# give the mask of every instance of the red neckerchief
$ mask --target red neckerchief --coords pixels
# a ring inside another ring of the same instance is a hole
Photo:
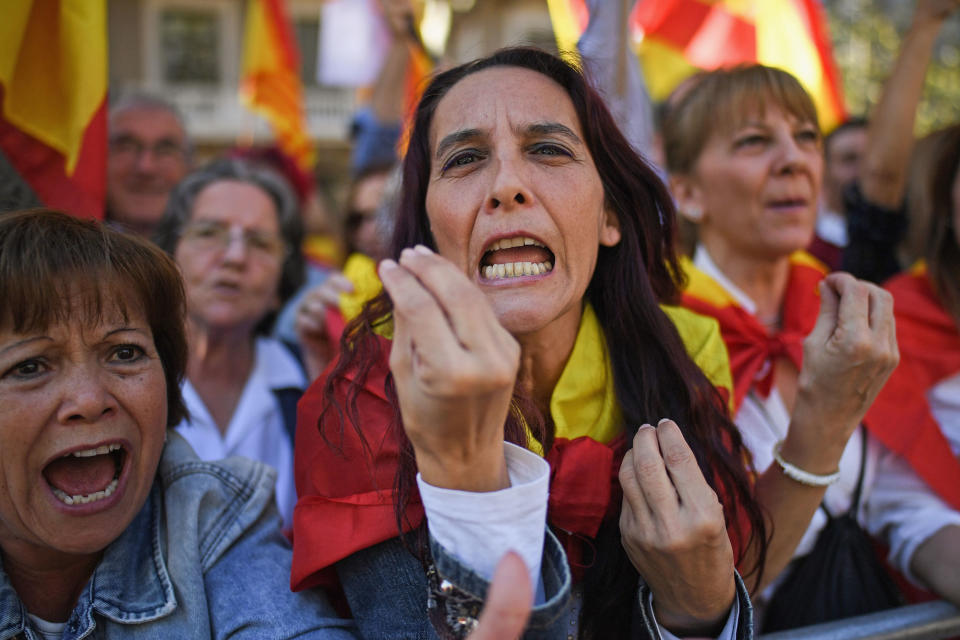
[[[299,498],[294,513],[293,555],[291,588],[299,590],[319,585],[336,590],[337,580],[331,566],[346,556],[398,536],[394,505],[394,481],[400,455],[397,435],[389,430],[393,412],[384,392],[390,342],[378,337],[382,357],[374,364],[357,396],[357,407],[369,449],[365,449],[351,423],[346,426],[340,440],[338,416],[330,410],[323,418],[323,427],[336,446],[332,447],[321,437],[318,425],[323,405],[322,391],[326,374],[315,380],[298,404],[298,426],[295,450],[295,478]],[[626,446],[622,436],[607,445],[586,437],[573,440],[557,439],[547,457],[551,470],[548,522],[559,531],[574,567],[581,563],[583,543],[589,544],[605,518],[619,515],[620,501],[618,471]],[[415,487],[403,527],[406,532],[420,525],[424,510]],[[341,403],[345,404],[347,385],[344,380],[336,390]]]
[[[941,305],[934,291],[925,268],[920,265],[888,281],[885,288],[893,294],[900,362],[869,411],[864,421],[870,432],[890,449],[905,458],[917,474],[947,502],[955,509],[960,510],[960,464],[930,411],[927,394],[936,384],[960,371],[960,334],[953,318]]]
[[[750,388],[754,389],[763,397],[768,397],[774,382],[774,362],[780,358],[788,358],[798,369],[802,368],[802,342],[813,329],[819,312],[820,302],[818,284],[826,274],[825,268],[811,256],[800,252],[791,257],[790,272],[784,299],[781,330],[772,334],[750,313],[734,302],[729,295],[709,295],[723,290],[722,286],[688,262],[687,273],[691,285],[682,293],[682,304],[695,312],[714,317],[719,323],[722,336],[728,350],[734,382],[734,412],[738,411]],[[728,299],[723,305],[713,301],[721,297]]]

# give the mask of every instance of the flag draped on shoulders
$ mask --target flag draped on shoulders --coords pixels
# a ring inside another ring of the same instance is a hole
[[[4,176],[0,190],[9,191],[18,181],[22,191],[16,196],[0,192],[0,207],[21,206],[40,203],[80,216],[102,218],[105,196],[107,137],[106,129],[107,63],[106,4],[104,0],[12,0],[4,3],[0,23],[0,155],[0,176],[7,162],[16,176]],[[27,187],[35,198],[23,195]]]
[[[395,475],[402,456],[412,455],[402,449],[402,424],[386,393],[390,341],[378,335],[379,355],[359,388],[350,390],[354,372],[335,382],[334,394],[343,408],[355,392],[357,415],[364,436],[361,440],[349,411],[341,415],[333,406],[325,406],[322,390],[327,376],[323,375],[310,386],[299,405],[297,438],[295,450],[295,475],[299,499],[294,514],[294,553],[291,582],[294,589],[337,584],[330,566],[351,554],[397,536]],[[575,344],[551,397],[550,412],[554,425],[554,442],[546,456],[551,468],[548,521],[560,535],[575,575],[580,574],[583,541],[595,537],[603,520],[618,515],[621,501],[618,471],[628,445],[603,330],[591,306],[585,306]],[[675,324],[689,354],[717,387],[729,388],[730,379],[725,350],[715,321],[681,309],[665,306],[664,311]],[[405,531],[421,524],[424,510],[417,495],[412,495],[402,524]],[[543,447],[528,437],[529,448],[543,456]]]
[[[304,172],[313,171],[316,157],[306,126],[303,90],[299,74],[299,53],[288,16],[284,0],[249,0],[247,7],[242,78],[240,92],[242,101],[251,109],[258,112],[269,121],[274,130],[279,147],[293,159]]]
[[[768,396],[773,384],[774,362],[779,358],[788,358],[799,370],[802,366],[802,342],[815,325],[820,305],[818,283],[826,276],[826,268],[806,252],[796,252],[790,256],[790,269],[779,331],[771,332],[737,302],[718,282],[696,267],[686,258],[682,263],[689,282],[682,295],[682,305],[696,312],[716,319],[728,351],[733,377],[734,393],[733,397],[734,411],[738,411],[749,390],[754,387],[763,397]]]
[[[846,115],[839,73],[834,62],[826,18],[819,0],[638,0],[629,18],[634,47],[641,60],[647,85],[654,100],[664,100],[681,81],[697,72],[744,63],[759,63],[784,69],[796,76],[814,99],[823,129],[828,131],[844,120]],[[556,37],[561,48],[568,47],[586,26],[586,0],[548,0]]]
[[[908,272],[894,278],[884,286],[894,296],[894,310],[900,362],[863,420],[870,432],[890,449],[904,458],[921,478],[954,508],[960,510],[960,461],[953,454],[949,443],[932,415],[927,398],[928,392],[940,382],[960,372],[960,334],[954,319],[942,306],[934,290],[925,266],[919,263]]]

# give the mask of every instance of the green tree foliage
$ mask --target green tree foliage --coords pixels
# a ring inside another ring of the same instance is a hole
[[[835,59],[842,75],[845,98],[850,115],[867,114],[878,99],[882,85],[891,69],[899,48],[901,36],[910,24],[914,2],[905,0],[823,0],[829,19]],[[933,59],[927,73],[924,94],[917,116],[917,135],[960,121],[960,16],[953,16],[943,27],[934,50]]]

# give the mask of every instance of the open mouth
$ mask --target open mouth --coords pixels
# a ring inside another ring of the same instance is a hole
[[[554,263],[554,254],[542,243],[532,238],[523,236],[504,238],[494,241],[487,249],[480,261],[479,269],[483,279],[492,280],[540,275],[552,271]]]
[[[770,201],[767,206],[774,209],[790,209],[807,206],[807,200],[802,198],[786,198],[778,200]]]
[[[72,452],[52,461],[42,471],[56,498],[66,505],[80,505],[96,502],[110,497],[118,487],[120,477],[127,454],[118,442],[91,448]]]

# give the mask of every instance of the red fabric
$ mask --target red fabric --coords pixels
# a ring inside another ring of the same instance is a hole
[[[384,382],[389,371],[387,361],[390,343],[382,338],[378,341],[384,355],[373,366],[357,399],[364,434],[369,450],[365,449],[352,423],[348,420],[340,437],[339,418],[332,409],[320,419],[323,406],[322,390],[327,376],[323,374],[307,389],[298,406],[298,424],[295,448],[295,479],[299,498],[294,513],[294,535],[291,589],[299,590],[317,585],[332,586],[337,581],[331,571],[323,571],[350,554],[398,536],[398,529],[394,507],[394,480],[400,454],[398,438],[389,429],[394,413],[384,393]],[[424,515],[418,496],[414,493],[405,524],[405,531],[418,527]],[[342,380],[337,389],[338,398],[345,404],[347,382]],[[331,446],[321,436],[318,425],[322,426]]]
[[[960,461],[953,455],[949,443],[931,414],[926,394],[936,384],[960,371],[960,334],[952,317],[940,304],[924,269],[894,277],[885,287],[893,294],[897,336],[901,361],[869,411],[864,421],[870,432],[890,449],[904,457],[919,476],[944,500],[960,511]]]
[[[818,235],[815,235],[807,251],[826,265],[832,272],[841,269],[842,261],[843,248],[825,240]]]
[[[399,461],[399,442],[389,427],[394,415],[384,392],[390,342],[380,337],[381,358],[376,362],[356,400],[369,450],[365,451],[351,422],[344,428],[343,439],[338,435],[339,417],[331,410],[320,419],[323,403],[322,392],[326,374],[314,381],[299,403],[295,456],[295,478],[299,499],[294,512],[293,561],[291,585],[294,591],[318,585],[336,589],[337,581],[331,565],[351,554],[399,535],[394,510],[394,480]],[[626,437],[620,436],[608,445],[583,437],[572,441],[557,438],[546,460],[552,465],[548,517],[550,524],[568,533],[564,542],[573,566],[581,564],[582,544],[595,536],[603,519],[618,515],[621,499],[618,472],[626,447]],[[405,531],[420,525],[424,510],[416,495],[406,515]],[[346,381],[336,389],[340,402],[346,405]],[[317,426],[319,422],[336,448],[324,441]]]
[[[335,592],[339,586],[332,566],[346,556],[399,535],[394,510],[394,481],[400,455],[398,435],[389,429],[394,414],[384,392],[390,342],[379,337],[380,355],[357,398],[358,411],[369,448],[365,450],[349,420],[340,439],[338,417],[331,409],[320,420],[326,372],[310,386],[299,403],[295,456],[295,479],[299,499],[294,512],[293,559],[291,589],[298,590],[320,585]],[[556,439],[546,459],[551,467],[548,520],[564,546],[576,580],[593,561],[592,542],[604,520],[618,517],[622,500],[618,472],[629,443],[623,433],[607,445],[585,436],[574,440]],[[405,532],[420,525],[424,510],[416,494],[406,513]],[[341,404],[346,407],[347,382],[341,382],[335,392]],[[335,447],[325,441],[317,428],[320,423]],[[740,517],[740,525],[749,532],[749,523]]]
[[[33,190],[44,205],[78,216],[103,219],[105,201],[107,136],[106,129],[106,97],[85,129],[75,170],[71,176],[66,173],[66,159],[62,154],[14,126],[0,115],[0,149],[14,168]],[[4,88],[0,85],[0,101],[2,101]]]
[[[625,435],[621,434],[609,444],[604,444],[585,436],[570,440],[557,437],[546,458],[551,468],[548,521],[559,529],[591,538],[595,537],[603,520],[610,515],[611,504],[615,506],[618,513],[622,495],[618,476],[620,465],[627,448]],[[601,471],[607,469],[606,475]]]
[[[800,262],[792,262],[783,306],[782,329],[773,335],[751,314],[742,308],[733,304],[720,307],[686,292],[682,295],[682,305],[696,312],[716,318],[719,322],[722,336],[728,350],[734,383],[734,413],[738,410],[750,389],[754,387],[764,398],[768,395],[773,384],[775,360],[782,357],[790,360],[799,370],[802,366],[802,342],[815,325],[820,305],[818,283],[825,275],[825,270]]]

